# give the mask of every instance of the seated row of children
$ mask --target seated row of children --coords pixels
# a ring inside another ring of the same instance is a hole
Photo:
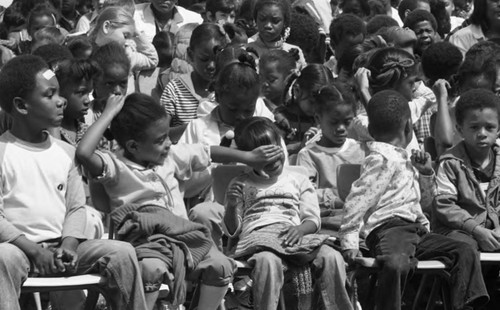
[[[3,245],[10,248],[1,255],[8,276],[2,277],[14,300],[2,299],[7,308],[16,308],[20,285],[30,271],[45,275],[61,272],[76,273],[100,272],[120,283],[120,299],[112,302],[112,308],[153,309],[161,282],[168,282],[173,288],[172,303],[183,303],[185,289],[178,277],[201,281],[199,309],[215,309],[224,296],[234,273],[234,262],[215,249],[208,228],[188,221],[182,201],[183,182],[195,172],[205,170],[212,161],[246,163],[254,168],[232,181],[228,189],[222,225],[229,236],[240,238],[234,257],[247,259],[254,265],[254,307],[258,309],[275,308],[283,280],[283,268],[290,263],[312,263],[314,280],[325,308],[352,309],[345,286],[345,268],[339,252],[324,243],[328,237],[317,233],[320,227],[320,211],[317,192],[306,174],[290,170],[285,164],[280,131],[266,118],[251,118],[253,113],[230,109],[231,101],[222,100],[212,115],[235,126],[235,144],[239,150],[201,143],[171,145],[168,135],[169,125],[165,110],[146,95],[134,94],[125,98],[120,94],[109,94],[102,114],[89,128],[78,145],[76,155],[85,170],[88,179],[103,184],[109,199],[119,238],[129,242],[135,247],[137,258],[126,243],[106,240],[86,240],[82,226],[86,219],[81,207],[85,204],[81,178],[73,160],[74,149],[48,135],[45,129],[62,126],[66,105],[77,101],[60,97],[57,78],[44,61],[35,56],[21,56],[7,63],[0,76],[2,107],[13,118],[10,130],[4,133],[3,190]],[[465,140],[442,158],[451,166],[439,171],[434,220],[452,232],[444,236],[429,232],[429,222],[422,211],[419,179],[422,184],[423,205],[434,197],[433,172],[428,156],[417,151],[410,160],[405,150],[413,138],[411,111],[406,96],[395,90],[382,90],[374,94],[367,105],[368,131],[375,140],[367,144],[369,153],[363,161],[362,173],[345,202],[340,234],[342,253],[349,264],[358,254],[358,236],[365,237],[371,252],[383,264],[379,281],[382,289],[390,288],[396,294],[377,299],[378,308],[400,309],[401,291],[410,269],[415,267],[416,259],[442,259],[452,272],[452,301],[455,309],[484,304],[488,299],[473,239],[484,250],[497,250],[494,213],[477,215],[455,202],[459,190],[471,190],[466,184],[453,190],[453,166],[453,161],[468,161],[475,164],[480,155],[486,155],[476,169],[486,176],[493,172],[494,159],[491,155],[498,127],[498,99],[490,92],[479,90],[464,93],[457,104],[456,119]],[[346,138],[356,111],[352,93],[341,84],[321,86],[312,96],[318,121],[323,124],[321,137],[314,144],[319,150],[349,149],[362,158],[367,152],[361,144]],[[237,94],[254,92],[254,103],[258,95],[253,66],[243,58],[223,68],[228,72],[218,78],[226,81],[216,89],[217,98],[223,98],[229,89]],[[117,153],[96,150],[108,126],[120,149]],[[158,240],[183,242],[190,251],[165,246]],[[37,184],[36,196],[19,177],[23,173]],[[339,206],[334,190],[319,195],[331,200],[327,208]],[[36,205],[41,201],[59,201],[60,207]],[[112,245],[128,249],[129,255],[118,254]],[[25,266],[12,273],[14,262],[25,261]],[[318,169],[318,178],[330,173],[332,165],[323,172]],[[477,216],[485,216],[484,228]],[[185,259],[186,269],[179,267]],[[475,237],[464,240],[468,233]],[[93,248],[102,244],[99,252]],[[241,108],[240,101],[232,104]],[[461,147],[463,152],[452,152]]]
[[[215,309],[222,301],[236,269],[233,259],[222,254],[221,233],[240,238],[232,257],[249,261],[253,266],[253,304],[256,309],[275,309],[286,270],[297,265],[311,265],[316,292],[326,309],[352,309],[347,293],[344,260],[352,264],[359,253],[359,237],[364,238],[371,253],[382,264],[378,287],[395,294],[377,294],[378,309],[401,309],[401,293],[417,259],[440,259],[450,268],[453,309],[485,305],[488,298],[476,250],[493,251],[500,249],[496,203],[496,140],[498,129],[498,99],[487,89],[463,92],[455,107],[455,121],[463,140],[441,156],[436,178],[428,156],[416,151],[410,159],[408,152],[420,148],[413,126],[429,108],[432,95],[420,82],[415,92],[416,66],[413,55],[397,48],[380,48],[362,57],[356,83],[365,105],[358,106],[352,89],[336,82],[324,65],[312,64],[297,72],[294,54],[279,50],[261,56],[258,75],[252,58],[241,48],[222,49],[215,69],[215,100],[207,107],[207,115],[189,122],[172,136],[170,130],[172,111],[145,95],[133,94],[125,98],[131,62],[120,43],[109,43],[95,49],[91,60],[54,61],[49,66],[37,56],[22,56],[7,63],[0,73],[0,103],[10,122],[5,128],[2,167],[2,241],[2,287],[7,287],[10,298],[0,298],[0,309],[17,309],[21,284],[28,274],[50,274],[99,272],[110,279],[111,308],[153,309],[161,282],[171,285],[170,301],[175,305],[185,302],[184,278],[200,282],[199,309]],[[86,231],[85,193],[74,158],[75,153],[90,188],[98,183],[104,189],[120,241],[89,240]],[[211,202],[210,177],[212,162],[240,162],[254,168],[233,180],[228,188],[225,206]],[[342,163],[362,164],[361,175],[344,203],[338,197],[335,169]],[[327,243],[328,236],[320,233],[323,215],[337,215],[341,254]],[[450,132],[451,119],[447,113],[446,84],[442,81],[435,85],[438,101],[437,125]],[[287,101],[269,114],[270,104],[259,98],[261,84],[265,85],[266,101],[286,93]],[[201,196],[207,202],[186,210],[183,197]],[[290,154],[297,154],[296,164],[306,168],[303,173],[287,167]],[[27,174],[37,184],[35,193],[19,175]],[[47,130],[77,147],[76,151],[47,134]],[[201,25],[199,32],[220,30]],[[434,234],[430,232],[429,221],[424,213],[430,214]],[[170,135],[180,142],[172,146]],[[280,123],[280,131],[271,122]],[[88,97],[93,89],[94,101]],[[319,124],[320,130],[310,128]]]

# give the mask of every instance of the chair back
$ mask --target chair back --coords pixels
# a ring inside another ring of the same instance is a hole
[[[357,164],[342,164],[337,167],[337,186],[339,197],[344,202],[351,189],[353,182],[357,180],[360,176],[361,170],[361,165]]]
[[[245,165],[219,165],[212,170],[212,177],[213,181],[212,186],[215,201],[223,205],[224,203],[226,190],[231,180],[244,172],[249,168]]]

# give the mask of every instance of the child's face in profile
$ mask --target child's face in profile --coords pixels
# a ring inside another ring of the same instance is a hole
[[[120,64],[112,64],[103,68],[103,73],[101,77],[96,81],[95,86],[96,100],[100,102],[105,102],[112,94],[119,95],[124,95],[127,93],[128,77],[128,72],[125,67]]]
[[[281,37],[284,26],[284,16],[282,10],[279,6],[272,4],[263,6],[257,14],[256,22],[259,35],[261,39],[265,42],[274,42],[278,41]]]
[[[104,26],[103,34],[96,39],[96,43],[100,46],[104,45],[111,42],[116,42],[121,45],[125,45],[126,40],[132,38],[136,28],[132,25],[125,25],[118,27],[110,26],[108,27]]]
[[[398,91],[399,92],[410,102],[413,98],[413,93],[416,89],[416,80],[417,76],[415,75],[410,75],[395,86],[394,90]]]
[[[93,84],[91,80],[82,79],[81,81],[77,81],[69,84],[61,87],[61,94],[67,101],[67,106],[64,112],[64,117],[73,120],[81,119],[81,118],[88,113],[89,105],[91,101],[90,98],[90,94],[93,88]]]
[[[467,149],[472,157],[475,155],[483,154],[487,154],[497,139],[499,130],[499,117],[498,112],[490,108],[484,108],[482,109],[472,109],[466,110],[465,117],[462,124],[457,124],[457,129],[462,136],[466,145]]]
[[[254,115],[256,103],[259,93],[259,87],[255,87],[252,89],[241,89],[235,88],[231,93],[224,93],[217,97],[219,104],[219,109],[222,120],[226,125],[234,126],[243,120],[251,117]]]
[[[308,116],[314,116],[314,104],[313,102],[311,93],[308,91],[302,90],[299,88],[297,88],[296,95],[296,99],[295,99],[298,105],[298,106],[303,113]]]
[[[279,105],[281,104],[281,99],[285,86],[285,80],[286,76],[279,69],[279,65],[277,61],[264,63],[260,67],[260,71],[261,85],[262,95],[276,104]]]
[[[321,144],[326,147],[340,147],[345,143],[348,130],[355,116],[351,105],[347,104],[337,104],[325,111],[321,111],[321,115],[316,114],[316,120],[320,125],[322,132]]]
[[[145,129],[140,140],[141,141],[135,141],[135,146],[131,148],[129,146],[128,150],[133,156],[134,161],[146,167],[152,165],[154,166],[163,164],[169,152],[171,142],[168,135],[169,129],[169,125],[167,117],[164,117],[154,122]]]
[[[25,99],[25,107],[30,124],[42,130],[43,129],[58,127],[60,126],[63,119],[64,111],[66,104],[66,100],[59,95],[59,85],[56,77],[51,70],[44,69],[36,75],[36,87]]]

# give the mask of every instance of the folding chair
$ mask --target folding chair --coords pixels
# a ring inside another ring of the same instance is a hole
[[[416,310],[423,296],[423,291],[425,287],[430,281],[430,277],[434,277],[430,295],[425,309],[433,309],[438,293],[441,293],[444,309],[451,309],[451,305],[449,301],[449,297],[448,282],[451,275],[447,272],[446,267],[442,262],[435,260],[428,261],[419,261],[417,266],[416,273],[422,275],[422,279],[418,288],[412,309]],[[350,191],[353,182],[359,178],[361,171],[361,165],[355,164],[342,164],[337,169],[337,184],[339,196],[344,202]],[[371,276],[370,287],[370,293],[373,293],[376,283],[376,273],[379,268],[377,261],[373,258],[360,257],[355,260],[356,268],[349,274],[349,282],[354,285],[356,278],[363,274],[367,274]],[[351,291],[351,300],[354,305],[357,301],[356,290]]]

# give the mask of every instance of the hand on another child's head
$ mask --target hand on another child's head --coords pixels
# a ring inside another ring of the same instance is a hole
[[[429,153],[418,150],[412,150],[411,161],[413,166],[418,170],[420,174],[425,175],[432,175],[433,171],[431,157]]]
[[[282,160],[284,155],[282,147],[278,145],[265,145],[254,149],[251,153],[251,160],[248,165],[252,166],[255,170],[262,170],[265,166],[278,160]]]

